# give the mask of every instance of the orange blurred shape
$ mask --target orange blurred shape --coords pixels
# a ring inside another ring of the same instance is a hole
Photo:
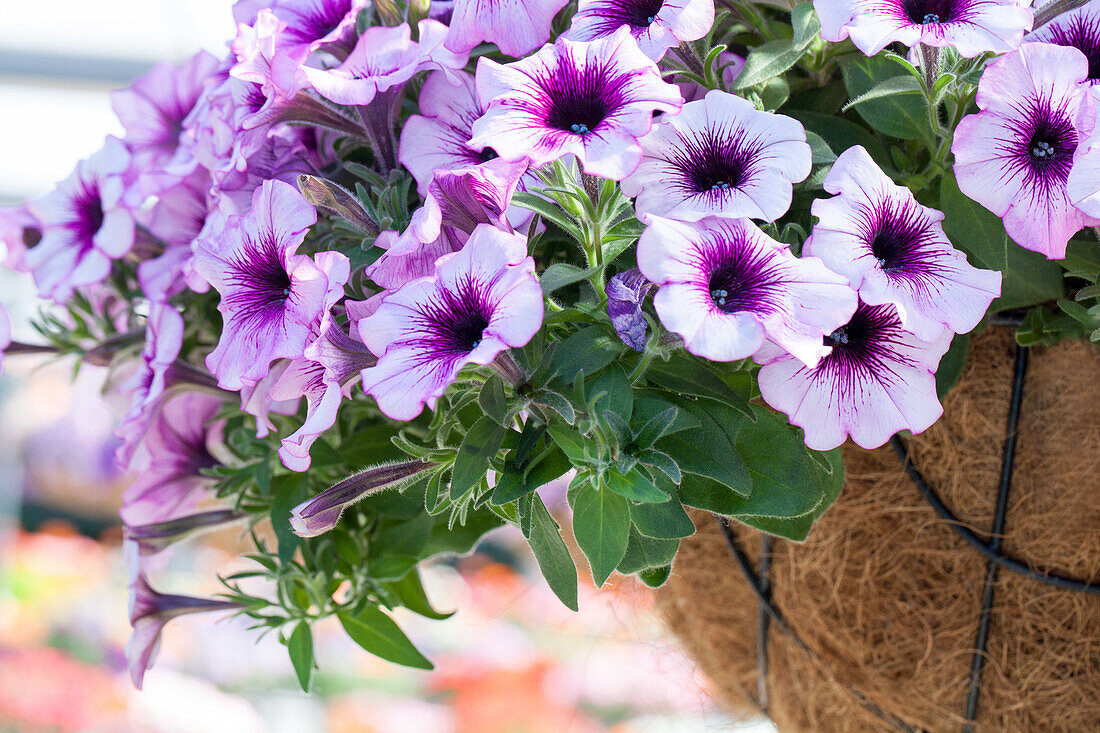
[[[442,673],[432,684],[438,691],[451,693],[450,705],[455,715],[457,733],[560,733],[567,730],[571,733],[601,733],[605,729],[595,721],[556,697],[550,683],[550,672],[556,667],[551,661],[539,660],[525,667],[515,669],[462,667],[453,674]]]
[[[125,708],[124,693],[112,671],[78,661],[59,650],[45,647],[29,647],[18,649],[0,649],[0,729],[27,731],[80,731],[104,723],[121,715]]]

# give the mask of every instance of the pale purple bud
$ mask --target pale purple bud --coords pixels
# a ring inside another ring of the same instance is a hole
[[[327,532],[334,528],[344,508],[368,496],[398,485],[402,482],[430,468],[432,464],[417,460],[404,462],[384,464],[364,470],[338,483],[309,500],[292,509],[290,523],[295,534],[304,537],[313,537]]]
[[[606,288],[608,314],[616,331],[625,344],[639,352],[644,351],[648,326],[641,307],[653,284],[646,279],[636,267],[611,277]]]

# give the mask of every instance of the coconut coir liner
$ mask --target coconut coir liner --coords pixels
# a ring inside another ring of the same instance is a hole
[[[770,575],[774,604],[810,650],[808,654],[773,624],[768,637],[767,712],[782,731],[895,731],[899,729],[868,710],[867,703],[921,731],[958,731],[962,726],[988,561],[957,536],[919,494],[890,447],[868,451],[846,446],[845,491],[801,545],[776,539]],[[1032,349],[1025,383],[1014,471],[1003,550],[1035,568],[1100,583],[1100,349],[1078,341],[1050,347]],[[1001,568],[998,575],[975,731],[1100,731],[1100,597],[1058,589]],[[757,711],[757,599],[742,576],[712,515],[699,512],[694,517],[699,531],[682,544],[669,581],[658,593],[658,605],[669,625],[712,682],[719,700],[732,711]],[[959,383],[945,401],[945,416],[927,432],[909,440],[915,464],[955,514],[984,538],[992,525],[1012,381],[1014,345],[1008,329],[991,329],[973,340],[970,357]],[[738,525],[735,531],[755,564],[759,558],[760,533]]]

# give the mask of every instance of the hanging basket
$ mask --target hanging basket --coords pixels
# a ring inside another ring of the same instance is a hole
[[[729,709],[767,713],[782,731],[1100,731],[1100,349],[1079,341],[1048,348],[1018,349],[1009,329],[993,328],[973,340],[970,357],[957,388],[945,399],[945,416],[927,432],[871,451],[847,448],[845,491],[802,545],[767,538],[740,525],[728,526],[705,513],[694,515],[699,532],[683,544],[658,603],[670,626],[712,681],[717,695]]]

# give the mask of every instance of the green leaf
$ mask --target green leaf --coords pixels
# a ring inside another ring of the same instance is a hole
[[[636,468],[624,476],[618,470],[613,470],[608,473],[606,486],[612,491],[634,502],[651,503],[663,503],[668,501],[669,495],[656,486],[646,475]]]
[[[662,503],[635,503],[630,505],[631,520],[639,532],[646,536],[662,539],[676,539],[691,536],[695,531],[695,527],[677,496],[670,501]]]
[[[731,406],[711,400],[693,400],[686,398],[669,396],[665,397],[697,420],[698,426],[663,437],[655,444],[659,450],[675,457],[681,471],[709,478],[720,483],[737,494],[748,496],[752,487],[752,482],[749,473],[736,448],[737,435],[742,426],[749,423],[739,412],[735,412]],[[682,484],[689,478],[684,475]],[[685,503],[690,503],[685,496]]]
[[[532,193],[516,191],[511,202],[535,212],[548,221],[553,223],[578,240],[582,238],[581,233],[576,224],[562,209],[552,202]]]
[[[791,12],[791,22],[795,46],[804,49],[808,47],[816,38],[820,30],[820,24],[812,3],[805,2],[795,5]]]
[[[940,207],[945,215],[943,227],[951,242],[966,254],[972,265],[1000,271],[1003,275],[1001,297],[993,301],[990,310],[994,311],[1025,307],[1061,298],[1065,292],[1062,269],[1058,262],[1048,260],[1040,254],[1023,249],[1009,239],[999,217],[964,195],[959,189],[953,173],[948,173],[942,179],[940,191]]]
[[[839,448],[826,452],[811,452],[822,459],[824,464],[814,461],[817,478],[825,499],[810,513],[789,519],[765,517],[755,517],[749,523],[765,532],[799,542],[804,540],[817,520],[837,499],[844,483],[844,467],[841,452]]]
[[[633,446],[638,449],[649,449],[660,438],[667,433],[675,421],[679,413],[679,408],[671,406],[646,422],[634,438]]]
[[[539,278],[544,295],[548,295],[562,288],[584,280],[600,270],[597,268],[585,270],[567,263],[555,263],[546,268]]]
[[[908,140],[920,140],[930,144],[932,137],[926,102],[923,96],[910,93],[895,93],[888,96],[880,96],[858,105],[857,112],[872,128],[892,137]],[[861,54],[851,54],[841,59],[841,69],[849,96],[854,100],[870,93],[881,84],[890,79],[912,79],[912,77],[900,77],[896,76],[897,66],[886,58],[867,57]],[[904,82],[892,82],[899,85]]]
[[[638,573],[638,577],[648,586],[652,588],[657,588],[663,585],[671,575],[671,564],[666,566],[657,568],[650,568],[643,570]]]
[[[917,79],[909,75],[899,75],[887,79],[877,84],[871,89],[848,102],[841,110],[846,111],[861,104],[887,97],[903,94],[920,94],[922,91],[920,83]]]
[[[575,423],[576,415],[575,410],[571,403],[564,396],[557,392],[543,388],[532,396],[532,400],[534,403],[548,407],[558,413],[570,426]]]
[[[312,633],[309,624],[301,620],[297,625],[287,641],[289,655],[301,688],[306,693],[310,692],[313,676],[314,666]]]
[[[589,461],[585,451],[585,439],[574,430],[565,428],[559,425],[550,425],[548,431],[555,443],[561,448],[571,461],[577,464],[582,464]]]
[[[533,458],[529,464],[501,473],[490,500],[495,506],[509,503],[560,477],[573,467],[573,463],[556,444],[552,444]]]
[[[365,650],[379,657],[404,666],[430,670],[434,668],[431,662],[420,653],[396,623],[378,608],[371,606],[366,606],[354,615],[347,613],[337,613],[339,620],[349,637]]]
[[[833,163],[837,159],[837,155],[831,148],[824,138],[815,132],[807,130],[807,141],[811,148],[813,165],[824,165]]]
[[[476,486],[486,475],[490,467],[490,461],[498,452],[503,441],[505,429],[490,417],[483,417],[474,423],[464,438],[454,463],[451,480],[450,495],[452,499],[458,499]]]
[[[499,375],[494,373],[483,385],[479,394],[479,405],[487,416],[491,418],[498,424],[506,428],[510,426],[508,418],[509,413],[507,400],[505,395],[503,379]]]
[[[632,414],[634,393],[632,386],[624,370],[619,365],[612,365],[598,376],[585,391],[593,397],[593,411],[598,414],[607,411],[612,412],[629,422]]]
[[[809,133],[816,133],[826,142],[832,151],[844,151],[855,145],[863,146],[882,169],[889,172],[893,167],[889,154],[878,138],[862,126],[837,115],[788,108],[785,113],[796,119],[804,125]]]
[[[574,505],[573,528],[578,545],[589,561],[596,587],[602,586],[625,554],[630,525],[629,505],[626,499],[615,492],[586,485],[577,493]]]
[[[558,598],[569,608],[574,611],[578,611],[578,577],[576,567],[554,519],[550,515],[540,497],[536,495],[532,498],[530,514],[530,527],[528,539],[532,552],[547,583]]]
[[[941,401],[956,383],[961,375],[965,364],[969,348],[970,336],[965,334],[956,334],[953,339],[949,348],[941,359],[935,375],[937,394]]]
[[[628,537],[627,549],[617,567],[622,574],[631,574],[658,567],[664,567],[670,565],[676,553],[680,543],[679,539],[663,539],[648,537],[638,532],[635,528],[631,528]]]
[[[675,356],[667,362],[656,362],[650,365],[645,373],[646,381],[675,393],[709,398],[723,403],[751,419],[755,419],[745,396],[734,390],[697,358],[689,356]]]
[[[422,584],[418,568],[414,567],[402,578],[389,584],[389,588],[396,594],[404,607],[424,617],[436,620],[443,620],[453,616],[454,612],[443,613],[435,610],[428,599]]]
[[[552,364],[552,374],[557,376],[567,384],[571,384],[579,374],[593,375],[614,361],[623,350],[622,342],[613,337],[601,326],[589,326],[579,330],[560,343],[554,354]]]
[[[787,518],[808,514],[822,502],[824,495],[816,477],[815,466],[800,436],[788,426],[787,421],[776,413],[754,405],[758,415],[757,423],[743,425],[737,437],[737,449],[752,478],[752,492],[735,516],[743,521],[752,516]]]
[[[742,70],[734,82],[732,91],[737,91],[758,85],[784,73],[796,64],[816,37],[821,27],[811,3],[803,3],[792,9],[792,19],[793,39],[772,41],[759,46],[750,53]]]
[[[291,530],[290,519],[292,509],[306,499],[306,474],[293,473],[279,476],[272,480],[271,522],[278,542],[278,555],[281,563],[285,564],[289,562],[302,540]]]

